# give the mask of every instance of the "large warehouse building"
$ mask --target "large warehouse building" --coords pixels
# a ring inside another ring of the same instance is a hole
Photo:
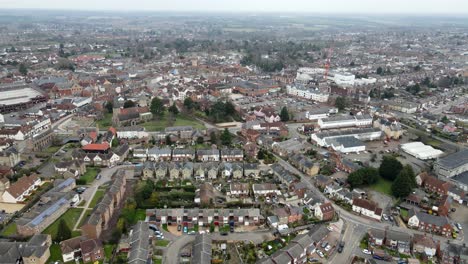
[[[417,158],[422,160],[433,159],[440,157],[443,153],[441,150],[435,149],[432,146],[426,145],[421,142],[410,142],[412,143],[401,144],[401,149],[405,152]]]
[[[26,109],[34,105],[39,103],[43,103],[47,102],[47,96],[42,93],[39,89],[34,88],[28,84],[22,83],[14,83],[12,84],[0,85],[0,113],[7,113],[20,110]]]

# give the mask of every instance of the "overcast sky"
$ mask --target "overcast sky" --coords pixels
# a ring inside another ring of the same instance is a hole
[[[242,12],[295,12],[318,13],[394,13],[435,14],[439,13],[450,14],[468,14],[468,0],[0,0],[0,8],[30,8],[53,9],[94,10],[141,11],[141,10],[154,11],[207,11]]]

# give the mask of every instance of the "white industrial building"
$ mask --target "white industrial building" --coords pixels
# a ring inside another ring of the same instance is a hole
[[[316,133],[312,134],[311,137],[312,141],[318,143],[316,144],[322,147],[329,147],[328,141],[333,138],[346,137],[352,136],[359,140],[364,141],[368,141],[377,140],[381,139],[382,135],[382,131],[377,128],[364,128],[362,129],[355,129],[343,131],[324,132]]]
[[[321,91],[316,88],[311,88],[305,87],[301,85],[289,85],[285,88],[287,88],[287,93],[290,95],[299,97],[319,102],[327,102],[329,97],[329,93],[326,93]]]
[[[371,115],[366,114],[366,115],[344,116],[336,116],[320,119],[318,120],[318,124],[321,130],[322,129],[336,129],[340,128],[361,127],[368,127],[372,126],[373,119]]]
[[[365,151],[366,147],[364,143],[360,140],[352,136],[346,136],[344,137],[338,137],[325,139],[325,144],[330,147],[334,150],[343,153],[357,153]]]
[[[421,142],[412,142],[410,143],[402,144],[401,147],[402,150],[410,155],[422,160],[433,159],[437,158],[443,154],[442,150],[434,149],[432,146],[426,145]]]

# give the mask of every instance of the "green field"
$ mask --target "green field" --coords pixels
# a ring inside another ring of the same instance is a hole
[[[391,188],[392,184],[392,182],[384,179],[383,178],[379,176],[378,181],[374,184],[369,187],[369,188],[378,192],[392,196]]]
[[[166,127],[175,126],[193,126],[194,128],[203,129],[205,128],[203,124],[196,120],[191,117],[183,115],[179,115],[177,116],[175,121],[173,123],[170,119],[169,121],[169,116],[166,114],[163,118],[159,120],[155,120],[147,122],[140,124],[148,131],[163,131]]]
[[[89,208],[94,208],[98,203],[104,195],[105,193],[105,191],[104,190],[100,190],[98,189],[95,194],[89,205]]]
[[[70,229],[72,231],[75,224],[78,220],[80,216],[83,209],[77,208],[72,208],[68,210],[64,213],[64,214],[48,227],[41,233],[48,234],[50,234],[54,238],[56,234],[61,220],[63,218]]]
[[[95,167],[87,167],[86,173],[79,178],[87,183],[85,184],[89,184],[94,181],[94,180],[99,173],[100,171],[100,169]]]
[[[14,222],[10,224],[3,229],[1,233],[2,236],[8,236],[16,234],[16,225],[17,227],[16,222],[15,224]]]

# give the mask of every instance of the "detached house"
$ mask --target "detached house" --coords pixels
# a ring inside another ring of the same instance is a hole
[[[334,210],[333,205],[329,202],[328,202],[315,207],[315,217],[316,217],[320,220],[324,221],[328,221],[333,219],[335,211]]]
[[[361,215],[366,216],[375,220],[381,221],[383,210],[377,206],[374,202],[368,200],[356,198],[355,197],[352,201],[352,210],[357,213]]]

